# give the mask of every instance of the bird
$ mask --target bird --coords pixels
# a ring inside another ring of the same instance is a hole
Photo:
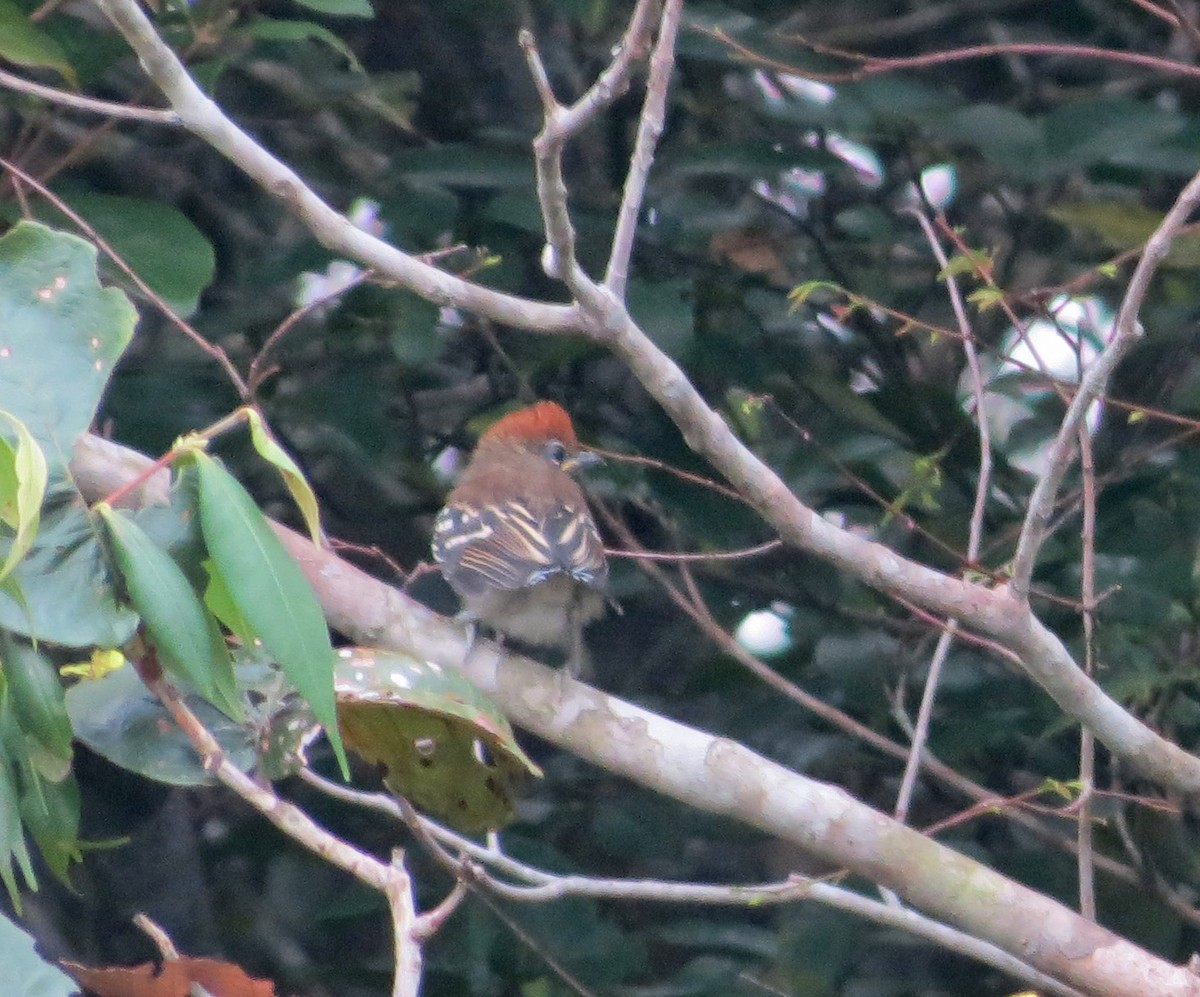
[[[481,437],[464,471],[434,521],[432,555],[463,605],[462,618],[533,647],[565,651],[565,674],[578,679],[588,661],[582,630],[604,612],[608,566],[604,547],[582,490],[571,474],[601,460],[580,445],[569,414],[556,402],[542,401],[502,416]]]

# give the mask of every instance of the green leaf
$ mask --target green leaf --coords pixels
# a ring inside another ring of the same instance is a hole
[[[682,357],[692,342],[694,327],[693,315],[695,294],[692,281],[688,279],[648,282],[636,278],[629,281],[628,294],[629,309],[635,320],[655,343],[673,359]]]
[[[347,59],[350,68],[356,72],[365,72],[354,53],[339,36],[321,25],[307,21],[285,20],[262,17],[258,17],[248,29],[248,34],[255,39],[270,42],[293,43],[305,41],[315,41],[326,45]]]
[[[17,439],[15,451],[7,441],[0,438],[4,445],[0,451],[0,521],[16,529],[8,554],[0,568],[0,581],[7,577],[32,546],[40,521],[40,510],[46,493],[48,470],[45,455],[24,424],[13,415],[0,409],[0,419],[7,421],[14,429]]]
[[[309,702],[318,721],[323,725],[340,764],[346,772],[345,752],[337,726],[333,682],[333,651],[321,607],[297,563],[289,555],[246,490],[208,455],[198,452],[190,456],[197,471],[201,528],[209,551],[220,572],[232,600],[300,694]]]
[[[192,744],[159,700],[146,689],[131,665],[127,663],[97,678],[80,681],[66,691],[66,707],[79,741],[118,766],[165,784],[184,786],[213,785],[217,780],[203,765]],[[300,750],[315,728],[316,721],[278,670],[259,663],[238,662],[235,672],[240,698],[249,700],[249,722],[234,721],[198,696],[183,682],[179,686],[185,702],[219,743],[226,757],[241,771],[274,779],[293,774],[299,766]]]
[[[151,779],[173,785],[214,785],[215,777],[206,770],[186,734],[175,723],[164,706],[146,688],[131,665],[127,664],[98,679],[80,681],[66,691],[66,707],[77,737],[90,748],[120,767]],[[217,739],[226,757],[242,771],[252,771],[255,760],[254,729],[233,720],[195,695],[184,692],[185,702]]]
[[[95,510],[105,523],[115,558],[134,607],[141,616],[153,644],[169,672],[185,679],[213,704],[237,718],[243,713],[237,697],[231,659],[218,625],[171,556],[155,544],[141,528],[124,514],[102,503]]]
[[[131,338],[137,316],[126,295],[116,288],[101,289],[96,274],[96,250],[83,240],[32,222],[20,222],[0,239],[0,395],[5,411],[25,425],[42,449],[51,469],[66,467],[76,438],[88,429],[112,369]]]
[[[0,58],[17,65],[33,68],[48,68],[59,72],[73,88],[78,88],[78,80],[74,69],[68,60],[66,54],[55,39],[33,24],[30,15],[10,0],[0,0]]]
[[[280,670],[267,662],[260,645],[250,648],[243,648],[237,656],[238,661],[236,671],[239,687],[251,704],[251,709],[257,773],[264,778],[274,780],[293,775],[305,764],[304,749],[320,729],[310,707],[296,693]]]
[[[1098,95],[1057,104],[1042,120],[1047,157],[1055,161],[1058,171],[1066,172],[1076,167],[1111,161],[1118,150],[1151,147],[1179,133],[1188,119],[1178,111],[1157,105],[1153,101],[1119,96]]]
[[[1046,163],[1043,134],[1039,123],[1010,108],[984,103],[964,107],[926,125],[926,131],[936,140],[953,144],[971,146],[1002,169],[1011,170],[1022,176],[1034,174]]]
[[[217,566],[210,558],[203,563],[207,578],[203,596],[204,603],[211,613],[228,629],[248,646],[259,639],[257,634],[236,605]]]
[[[393,356],[404,364],[417,368],[430,363],[444,350],[444,339],[439,334],[439,309],[436,305],[408,292],[398,291],[389,295],[386,314],[393,331],[390,337],[390,343]]]
[[[310,537],[315,545],[322,544],[318,505],[314,492],[298,466],[287,452],[281,447],[270,433],[257,409],[246,408],[252,441],[256,451],[279,471],[288,489],[301,511],[309,531]]]
[[[833,282],[825,280],[812,280],[801,284],[794,288],[788,295],[789,303],[793,309],[805,304],[817,291],[825,291],[837,296],[842,296],[846,293],[841,286]]]
[[[28,888],[37,889],[37,882],[19,814],[20,799],[12,768],[23,756],[20,743],[20,733],[14,717],[4,677],[0,673],[0,879],[4,882],[14,907],[20,913],[21,905],[14,865],[19,869]]]
[[[500,827],[512,820],[514,791],[530,775],[541,775],[540,769],[521,750],[503,713],[459,672],[400,653],[371,648],[339,649],[335,673],[338,717],[346,743],[366,761],[383,765],[385,786],[438,819],[471,835]]]
[[[501,149],[464,145],[443,146],[410,150],[397,154],[394,158],[394,166],[406,182],[482,190],[529,189],[534,181],[533,161],[528,154],[511,152]]]
[[[854,392],[838,381],[815,372],[798,378],[799,383],[823,403],[836,415],[851,425],[857,426],[907,446],[911,442],[901,428],[886,418],[866,396]]]
[[[763,140],[755,141],[744,139],[738,141],[712,142],[700,145],[687,145],[686,151],[669,156],[660,166],[672,176],[683,177],[714,175],[741,177],[752,179],[783,173],[797,167],[812,170],[845,168],[843,161],[825,149],[806,145],[782,147],[775,142]]]
[[[978,288],[967,295],[967,300],[976,305],[981,313],[1001,304],[1004,299],[1004,293],[1002,289],[995,287],[987,286]]]
[[[956,254],[949,259],[946,266],[940,269],[937,275],[938,279],[944,281],[951,277],[967,275],[974,276],[980,272],[990,272],[994,267],[994,262],[991,254],[981,249],[976,249]]]
[[[31,550],[12,575],[0,585],[0,626],[19,633],[73,647],[115,647],[121,645],[134,633],[138,615],[118,601],[108,555],[98,534],[99,525],[88,513],[73,485],[60,469],[58,482],[53,481],[41,514],[40,528]],[[6,585],[15,579],[18,584],[14,590]]]
[[[38,954],[33,939],[6,917],[0,916],[0,965],[4,965],[10,997],[71,997],[78,992],[78,985],[56,966],[43,960]]]
[[[179,315],[186,317],[196,312],[201,292],[212,282],[216,269],[215,253],[210,242],[188,217],[172,205],[162,202],[71,188],[59,192],[75,211],[105,239],[116,253]],[[40,217],[47,222],[65,225],[65,218],[50,205],[40,209]],[[106,275],[115,282],[127,282],[127,274],[105,259]]]
[[[1093,199],[1059,203],[1048,210],[1046,214],[1072,229],[1085,231],[1095,236],[1107,247],[1113,250],[1123,251],[1141,247],[1162,222],[1163,214],[1140,204],[1118,199],[1093,198]],[[1194,232],[1185,232],[1174,239],[1163,266],[1188,270],[1200,268],[1200,235]]]
[[[72,757],[72,731],[65,709],[64,692],[56,670],[48,659],[28,644],[6,636],[0,637],[0,663],[15,718],[22,731],[60,764],[40,770],[48,779],[59,780],[64,779]]]
[[[0,433],[0,523],[15,528],[19,520],[19,513],[17,507],[17,496],[19,484],[16,462],[16,450]]]
[[[300,5],[323,14],[334,16],[360,17],[369,19],[374,17],[374,11],[368,0],[296,0]]]
[[[0,241],[0,398],[9,417],[23,425],[45,459],[47,480],[36,537],[22,557],[20,549],[33,535],[31,507],[42,469],[29,440],[15,440],[13,468],[21,506],[17,540],[0,539],[0,557],[17,568],[0,581],[0,626],[72,646],[121,644],[136,625],[136,616],[115,603],[106,559],[66,468],[76,440],[90,426],[111,372],[131,338],[137,315],[121,290],[101,288],[96,275],[96,250],[83,240],[31,222],[19,222]]]
[[[764,431],[764,414],[766,406],[762,397],[754,395],[732,388],[726,397],[730,419],[736,430],[743,439],[752,444],[758,443],[762,440]]]
[[[71,777],[56,781],[42,780],[30,772],[30,783],[24,787],[20,803],[20,813],[25,826],[34,839],[48,867],[59,880],[69,885],[69,869],[72,864],[81,861],[82,857],[78,835],[81,816],[79,790],[75,779]]]

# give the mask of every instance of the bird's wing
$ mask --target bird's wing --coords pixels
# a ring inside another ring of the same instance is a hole
[[[479,508],[456,503],[443,509],[435,522],[432,545],[434,557],[441,566],[444,577],[461,594],[475,594],[489,587],[512,590],[534,585],[562,572],[582,583],[602,588],[608,575],[603,546],[588,509],[562,505],[540,514],[518,501]]]

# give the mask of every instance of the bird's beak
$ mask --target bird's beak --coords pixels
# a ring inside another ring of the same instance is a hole
[[[582,450],[566,459],[561,465],[566,472],[573,473],[603,463],[603,458],[590,451]]]

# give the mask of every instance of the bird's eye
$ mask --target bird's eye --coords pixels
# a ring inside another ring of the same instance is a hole
[[[567,450],[564,444],[558,440],[550,440],[546,445],[545,451],[546,457],[556,464],[561,464],[565,459],[567,455]]]

